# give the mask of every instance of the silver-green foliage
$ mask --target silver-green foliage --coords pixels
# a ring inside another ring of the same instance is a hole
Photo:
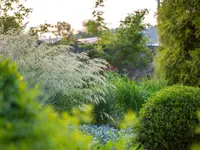
[[[18,69],[20,72],[29,83],[31,85],[39,84],[45,92],[45,103],[51,104],[59,111],[68,109],[71,105],[82,106],[87,103],[98,104],[99,102],[104,100],[103,97],[105,89],[104,88],[106,85],[106,81],[105,74],[103,69],[107,64],[104,60],[96,59],[92,60],[88,58],[86,54],[75,54],[70,52],[70,46],[51,46],[44,44],[38,44],[36,38],[23,34],[13,34],[11,35],[0,35],[0,54],[4,57],[9,57],[12,61],[16,61],[18,65]]]

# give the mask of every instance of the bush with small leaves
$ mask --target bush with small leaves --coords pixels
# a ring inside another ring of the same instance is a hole
[[[176,149],[184,150],[188,149],[193,143],[200,138],[200,137],[196,135],[194,131],[196,127],[199,123],[197,116],[197,111],[200,107],[200,89],[192,87],[175,85],[174,86],[162,89],[147,102],[140,111],[140,116],[138,122],[136,126],[137,134],[138,134],[137,141],[145,146],[146,149],[153,150],[178,150]]]

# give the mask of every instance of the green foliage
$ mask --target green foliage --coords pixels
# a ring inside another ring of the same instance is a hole
[[[168,86],[167,83],[168,82],[162,79],[158,79],[154,77],[149,79],[145,78],[144,78],[137,82],[139,83],[137,85],[139,86],[141,93],[142,96],[144,100],[149,100],[155,93],[164,88]]]
[[[57,28],[58,34],[59,35],[63,35],[61,36],[66,35],[70,32],[71,28],[71,25],[68,23],[64,21],[62,22],[56,22],[58,23],[54,26]]]
[[[96,0],[95,3],[94,9],[92,13],[93,17],[94,19],[95,17],[95,21],[99,23],[102,28],[106,29],[107,27],[106,28],[106,23],[104,22],[105,20],[103,16],[104,13],[101,8],[104,7],[104,1],[102,0]]]
[[[145,16],[148,12],[146,9],[144,10],[140,10],[130,14],[122,21],[121,22],[119,29],[116,31],[115,38],[112,38],[112,42],[105,48],[107,52],[110,56],[112,61],[110,63],[121,70],[124,68],[132,69],[135,68],[141,68],[147,65],[148,63],[148,59],[151,55],[150,51],[149,50],[146,45],[146,41],[147,41],[146,37],[144,36],[142,32],[147,26],[147,25],[143,23]]]
[[[177,0],[171,1],[167,0],[163,0],[161,7],[158,14],[158,19],[159,35],[162,46],[161,50],[159,52],[155,61],[156,74],[167,79],[170,84],[180,83],[185,85],[196,86],[200,87],[200,64],[199,60],[200,54],[200,23],[199,18],[200,8],[198,7],[200,3],[199,1],[193,0],[188,1],[186,0]]]
[[[128,79],[128,77],[124,77],[122,78],[117,78],[114,82],[115,87],[116,85],[117,103],[121,106],[119,107],[124,108],[124,111],[131,110],[136,111],[134,112],[139,112],[139,111],[141,107],[144,102],[144,100],[140,94],[139,88],[137,87],[136,83],[132,80]]]
[[[143,79],[140,81],[136,82],[132,80],[125,76],[122,76],[114,72],[110,72],[108,73],[109,77],[108,80],[109,82],[104,92],[105,93],[104,98],[105,101],[101,101],[98,105],[94,105],[95,123],[98,124],[111,124],[115,126],[119,126],[119,120],[124,117],[123,115],[128,111],[130,110],[136,112],[137,116],[142,106],[142,104],[146,102],[145,101],[150,99],[156,92],[167,86],[167,85],[166,81],[157,79],[156,78],[148,79]]]
[[[50,108],[41,108],[37,102],[36,104],[37,90],[35,89],[28,89],[23,81],[21,77],[16,70],[16,65],[11,63],[7,60],[3,62],[0,58],[0,142],[0,149],[5,150],[17,150],[21,149],[26,150],[42,150],[44,149],[53,150],[74,149],[72,150],[85,149],[89,149],[91,141],[91,137],[84,135],[78,131],[77,125],[78,121],[77,117],[66,114],[59,116]],[[88,114],[86,112],[81,115]]]
[[[53,28],[54,30],[55,31],[51,31],[54,35],[61,36],[65,36],[69,34],[70,34],[71,29],[71,25],[68,23],[64,21],[62,22],[58,22],[54,25],[46,23],[38,25],[40,26],[35,27],[31,27],[28,32],[30,36],[31,35],[37,35],[39,32],[40,34],[43,33],[50,32],[50,28]],[[62,43],[64,42],[65,43],[63,40]]]
[[[26,8],[19,0],[1,0],[0,7],[0,16],[8,17],[9,15],[9,14],[13,13],[14,14],[13,17],[15,17],[17,20],[18,21],[21,23],[23,19],[24,20],[31,12],[31,9],[30,8]]]
[[[99,44],[104,45],[108,45],[112,43],[115,38],[115,34],[113,30],[108,29],[106,30],[101,31],[100,37]]]
[[[23,20],[31,13],[31,9],[24,6],[21,1],[17,0],[1,0],[0,3],[0,27],[2,31],[0,31],[4,33],[6,32],[10,29],[16,29],[20,27],[18,26],[22,26]]]
[[[72,36],[76,39],[87,38],[92,37],[85,31],[78,31],[77,33]]]
[[[38,36],[38,33],[39,31],[37,27],[30,27],[29,31],[28,29],[28,34],[31,36]]]
[[[71,45],[75,43],[75,39],[69,36],[65,37],[64,37],[57,43],[60,45]]]
[[[106,74],[103,69],[107,64],[104,60],[96,59],[91,60],[89,57],[84,54],[76,54],[69,52],[70,46],[49,46],[44,44],[38,45],[33,37],[21,34],[19,35],[2,35],[0,39],[0,54],[4,57],[10,57],[12,61],[16,61],[18,65],[18,69],[25,79],[32,87],[36,84],[40,85],[45,94],[44,100],[44,104],[52,105],[56,110],[61,111],[70,111],[72,107],[77,107],[84,108],[84,104],[98,104],[102,101],[104,101],[104,90],[107,82],[105,78]]]
[[[146,45],[147,39],[143,34],[143,32],[142,32],[148,25],[143,23],[146,14],[148,14],[148,9],[143,9],[145,10],[141,10],[135,11],[136,12],[129,14],[122,22],[121,20],[120,26],[119,28],[113,31],[102,27],[101,25],[102,24],[97,21],[93,21],[93,23],[89,21],[88,22],[88,27],[92,27],[90,28],[96,30],[93,30],[94,36],[98,35],[100,39],[98,42],[98,47],[94,48],[88,52],[89,56],[93,58],[102,58],[109,62],[112,65],[118,68],[120,72],[123,72],[124,67],[125,68],[129,70],[140,69],[148,66],[151,60],[151,53]],[[96,7],[101,7],[102,1],[100,0],[95,3]],[[101,16],[103,12],[100,12],[100,17]],[[98,16],[97,13],[96,16]],[[99,30],[97,29],[100,28]],[[101,48],[100,50],[98,49]]]
[[[45,24],[40,24],[38,27],[38,31],[36,31],[42,33],[49,32],[49,27],[53,26],[52,25],[47,23],[43,23]]]
[[[176,86],[169,87],[159,91],[159,92],[143,105],[143,107],[140,111],[140,115],[138,123],[136,127],[137,133],[138,134],[137,141],[145,146],[146,149],[163,150],[175,150],[179,149],[183,150],[187,149],[199,139],[200,137],[195,134],[194,130],[199,123],[197,116],[197,111],[200,107],[200,89],[198,88],[184,86],[174,85]]]
[[[118,105],[118,109],[119,109],[123,112],[128,112],[126,111],[131,110],[137,113],[138,115],[138,113],[142,107],[142,104],[158,91],[166,86],[167,86],[165,81],[160,80],[156,79],[144,79],[140,81],[137,83],[133,80],[132,80],[125,76],[118,76],[120,75],[113,73],[115,74],[110,74],[112,75],[111,80],[114,85],[115,85],[116,89],[115,91],[116,95],[116,104]]]
[[[117,106],[116,95],[116,90],[112,83],[110,83],[105,90],[104,100],[106,101],[101,101],[98,105],[94,105],[94,111],[93,109],[95,116],[95,123],[98,124],[106,124],[110,123],[111,124],[115,123],[115,120],[117,115],[120,110]]]
[[[102,45],[99,44],[95,45],[93,44],[91,48],[90,50],[89,48],[89,51],[87,53],[90,58],[103,58],[104,51]]]
[[[192,150],[200,150],[200,144],[194,144],[196,145],[192,145]],[[196,133],[199,134],[200,134],[200,124],[199,124],[196,130]],[[200,112],[198,112],[198,117],[200,122]],[[200,143],[200,140],[198,140],[198,143]]]
[[[107,61],[112,62],[110,57],[111,57],[109,53],[106,52],[106,46],[110,44],[112,44],[113,40],[115,35],[109,30],[100,30],[98,34],[99,38],[97,42],[90,44],[86,44],[80,45],[80,48],[84,49],[84,51],[87,51],[88,56],[91,58],[102,58],[106,60]]]
[[[12,29],[18,29],[20,26],[21,25],[17,22],[15,17],[0,17],[0,25],[2,28],[1,32],[4,33],[5,33]]]
[[[101,29],[101,24],[98,22],[93,20],[89,20],[85,22],[84,21],[83,25],[86,29],[87,33],[92,36],[99,36]]]

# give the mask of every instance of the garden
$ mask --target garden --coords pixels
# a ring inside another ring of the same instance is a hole
[[[7,15],[7,11],[12,8],[10,4],[20,2],[11,0],[12,1],[2,1],[0,8],[6,8],[2,18],[0,13],[0,23],[2,27],[0,34],[0,150],[200,150],[200,33],[199,8],[200,3],[196,0],[177,0],[171,1],[163,0],[157,14],[159,38],[161,45],[156,49],[154,54],[145,44],[148,39],[141,32],[149,26],[143,22],[148,10],[138,10],[128,15],[120,24],[119,28],[113,32],[106,27],[100,14],[95,21],[88,23],[88,34],[94,34],[102,38],[98,43],[83,45],[88,51],[75,53],[69,41],[63,40],[57,43],[40,43],[37,36],[25,32],[21,25],[22,21],[31,11],[19,3],[20,13],[10,19]],[[151,73],[134,76],[135,70],[141,71],[151,66],[155,69]],[[96,7],[102,6],[103,0],[96,0]]]

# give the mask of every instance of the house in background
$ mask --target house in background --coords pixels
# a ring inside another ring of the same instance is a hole
[[[54,33],[50,32],[47,32],[45,33],[39,34],[39,41],[42,43],[55,43],[59,41],[64,37],[60,36],[56,36]]]
[[[153,27],[150,27],[147,29],[143,31],[143,33],[148,39],[147,43],[146,44],[154,53],[155,48],[159,47],[160,45],[158,37],[157,28],[156,26],[151,26]]]
[[[101,39],[97,37],[90,37],[92,38],[88,38],[80,39],[76,40],[76,43],[79,44],[95,44]]]
[[[154,27],[150,27],[142,32],[148,39],[148,42],[146,44],[153,52],[157,46],[158,48],[160,45],[158,40],[157,27],[153,26]],[[39,39],[43,44],[43,42],[46,43],[55,43],[61,40],[62,40],[63,36],[58,36],[52,28],[53,31],[50,30],[50,32],[39,35]],[[76,44],[96,44],[100,38],[96,37],[92,37],[88,38],[84,38],[78,39],[76,40]]]
[[[151,48],[158,47],[160,45],[158,41],[157,29],[158,28],[153,26],[151,27],[150,27],[142,32],[144,35],[145,36],[148,38],[148,42],[145,44],[149,47],[153,47]],[[79,39],[78,38],[77,43],[85,44],[88,44],[97,43],[98,39],[99,40],[101,39],[97,37],[93,37],[89,38],[85,38]]]

